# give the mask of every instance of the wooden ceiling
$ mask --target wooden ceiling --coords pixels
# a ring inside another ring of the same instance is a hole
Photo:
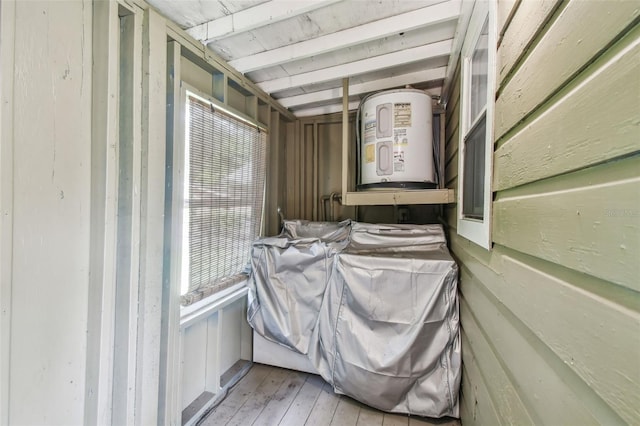
[[[460,10],[466,7],[458,0],[221,0],[147,0],[157,9],[203,43],[299,117],[342,111],[342,78],[349,77],[349,109],[355,109],[360,99],[368,93],[407,85],[426,90],[434,96],[440,96],[447,77],[451,78],[451,58],[459,52],[461,40],[458,29],[467,25]]]

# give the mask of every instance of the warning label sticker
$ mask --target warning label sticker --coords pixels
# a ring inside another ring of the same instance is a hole
[[[398,146],[399,145],[408,145],[407,129],[405,128],[401,128],[403,129],[394,129],[394,145]]]
[[[394,127],[411,127],[411,118],[412,112],[411,103],[395,103],[393,112],[394,116]]]
[[[404,151],[398,150],[399,151],[394,151],[394,162],[393,166],[394,172],[404,172],[405,170],[405,162]]]
[[[365,146],[365,162],[368,163],[373,163],[375,160],[375,144],[370,144]]]

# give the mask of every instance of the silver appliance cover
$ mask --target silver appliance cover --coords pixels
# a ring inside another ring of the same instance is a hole
[[[461,376],[461,360],[457,290],[458,267],[448,252],[442,227],[438,225],[376,225],[352,222],[338,228],[326,223],[325,232],[312,223],[295,222],[279,237],[262,239],[254,243],[251,262],[252,270],[249,295],[249,321],[256,331],[268,339],[307,355],[316,369],[335,390],[381,410],[432,417],[459,416],[458,396]],[[336,244],[335,235],[344,235],[344,226],[349,228],[348,239]],[[317,238],[293,239],[287,236],[308,236],[312,231]]]

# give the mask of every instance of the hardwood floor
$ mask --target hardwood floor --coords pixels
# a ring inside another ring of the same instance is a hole
[[[330,386],[319,376],[255,363],[245,377],[232,388],[226,398],[209,413],[199,424],[203,426],[224,425],[302,426],[330,425],[343,426],[368,425],[394,426],[398,425],[409,426],[427,425],[460,426],[458,419],[432,419],[385,413],[371,408],[348,397],[335,394]]]

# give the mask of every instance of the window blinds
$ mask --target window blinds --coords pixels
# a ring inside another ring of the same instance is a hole
[[[188,289],[190,293],[205,288],[208,295],[223,288],[228,279],[240,273],[248,260],[251,243],[260,234],[265,180],[267,135],[264,131],[232,116],[204,101],[188,96],[188,146],[186,152],[187,169],[185,191],[185,210],[184,219],[188,221],[188,252],[182,262],[188,261]]]

